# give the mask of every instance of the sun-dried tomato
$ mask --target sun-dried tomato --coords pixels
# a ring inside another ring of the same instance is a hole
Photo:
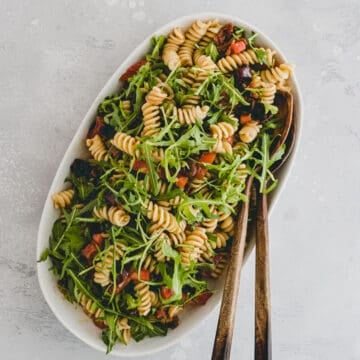
[[[94,317],[93,322],[95,325],[97,327],[101,329],[105,329],[107,327],[104,321],[100,320],[96,320]]]
[[[92,259],[94,258],[98,251],[94,243],[90,243],[84,247],[81,252],[82,256],[86,258],[89,263],[91,263]]]
[[[104,197],[106,201],[109,205],[114,206],[116,205],[116,202],[114,193],[113,193],[109,191],[105,193]]]
[[[228,23],[223,26],[218,33],[214,38],[214,42],[217,47],[217,48],[221,55],[225,55],[226,52],[232,42],[232,36],[234,29],[233,25],[232,23]]]
[[[219,46],[230,40],[231,40],[233,32],[234,32],[234,27],[232,23],[227,23],[221,27],[218,33],[214,38],[213,40],[215,44],[215,45]]]
[[[88,140],[89,139],[92,138],[101,132],[101,130],[105,125],[103,118],[99,116],[97,116],[87,135]]]
[[[125,73],[121,75],[120,79],[121,81],[125,81],[127,80],[135,74],[143,65],[147,63],[147,59],[143,59],[139,61],[130,66],[125,72]]]
[[[208,300],[212,295],[212,293],[210,292],[202,292],[204,293],[200,294],[194,298],[191,302],[192,304],[199,305],[205,305]]]
[[[104,234],[102,233],[96,233],[92,235],[92,242],[98,246],[101,247],[104,239]]]

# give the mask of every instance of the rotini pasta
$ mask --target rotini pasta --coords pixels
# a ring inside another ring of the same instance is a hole
[[[95,266],[94,277],[94,282],[104,287],[108,285],[111,281],[110,276],[114,261],[118,261],[122,257],[124,256],[124,251],[126,250],[126,246],[123,244],[118,242],[114,245],[110,245],[104,252],[100,260],[101,261],[96,262]]]
[[[124,152],[130,155],[136,155],[136,149],[139,144],[139,140],[131,136],[124,133],[119,132],[115,134],[115,135],[111,142],[115,147]]]
[[[93,215],[100,219],[108,221],[114,225],[121,227],[126,226],[129,222],[130,221],[130,217],[121,207],[117,207],[113,206],[109,208],[105,206],[99,209],[95,207],[93,210]]]
[[[134,288],[136,292],[139,301],[139,305],[137,307],[138,312],[140,316],[147,316],[151,309],[151,294],[149,289],[149,285],[146,284],[142,282],[140,282],[136,284]]]
[[[258,134],[261,128],[261,126],[258,122],[254,121],[249,121],[243,126],[239,132],[239,136],[241,140],[245,143],[250,143],[254,141]]]
[[[204,244],[207,240],[207,236],[204,228],[197,227],[192,231],[188,233],[184,242],[182,245],[180,252],[181,252],[181,260],[185,265],[189,265],[192,260],[196,262],[199,258],[201,254]]]
[[[281,83],[288,79],[291,74],[293,70],[293,66],[290,64],[280,64],[280,65],[273,68],[261,71],[260,75],[261,77],[264,82],[276,84]]]
[[[177,68],[180,64],[180,58],[178,54],[179,47],[183,44],[185,40],[185,36],[181,28],[175,28],[169,35],[166,43],[164,47],[162,56],[163,62],[167,65],[170,70],[173,70]]]
[[[220,257],[221,255],[220,261],[215,264],[215,268],[214,269],[210,274],[211,277],[215,279],[218,279],[222,274],[227,264],[227,254],[219,254]]]
[[[104,144],[99,135],[95,135],[95,137],[86,140],[86,144],[93,158],[97,161],[102,161],[103,159],[105,162],[108,158],[107,151]]]
[[[174,233],[178,233],[182,231],[178,224],[175,217],[165,209],[151,201],[146,201],[143,207],[146,213],[147,217],[159,226],[168,231]]]
[[[199,20],[194,22],[189,29],[185,34],[185,41],[181,46],[178,53],[182,66],[193,66],[193,59],[192,59],[194,48],[195,50],[195,44],[199,42],[201,38],[205,35],[208,27],[208,24]]]
[[[130,341],[131,339],[131,328],[129,324],[128,323],[128,319],[126,318],[122,318],[117,321],[117,330],[116,328],[119,337],[122,338],[123,341],[126,346]]]
[[[255,64],[260,63],[255,51],[251,49],[239,53],[227,56],[223,58],[218,61],[217,65],[220,70],[225,73],[236,70],[239,67],[243,65]],[[272,63],[272,58],[273,54],[270,50],[260,49],[267,52],[267,59],[269,63]]]
[[[160,123],[160,110],[159,106],[146,102],[142,107],[143,119],[144,126],[141,135],[144,136],[152,136],[156,134],[160,131],[161,124]]]
[[[196,123],[196,121],[200,121],[204,119],[206,116],[209,108],[207,106],[199,107],[201,106],[196,106],[186,105],[186,106],[182,108],[178,108],[174,107],[174,111],[173,116],[178,120],[181,125],[190,125]]]
[[[69,190],[65,190],[52,195],[53,204],[54,208],[64,208],[70,204],[74,195],[74,190],[72,189],[67,189]]]

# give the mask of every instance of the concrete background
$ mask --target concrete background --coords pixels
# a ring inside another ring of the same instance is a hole
[[[106,358],[71,335],[55,318],[44,301],[38,285],[35,270],[35,249],[38,224],[44,200],[58,165],[77,127],[92,101],[107,79],[138,42],[158,27],[179,16],[207,10],[234,14],[257,26],[269,35],[297,66],[296,70],[303,92],[305,107],[305,119],[300,152],[296,165],[271,220],[271,261],[273,320],[273,358],[283,360],[360,359],[360,260],[360,243],[357,228],[359,216],[360,88],[360,1],[320,0],[231,1],[183,0],[177,2],[155,0],[57,1],[42,1],[0,0],[0,202],[0,337],[1,359],[58,360],[62,359],[97,360]],[[233,347],[233,359],[251,359],[253,352],[254,261],[253,257],[244,270]],[[198,331],[165,352],[146,358],[170,360],[206,359],[210,357],[217,318],[215,313]]]

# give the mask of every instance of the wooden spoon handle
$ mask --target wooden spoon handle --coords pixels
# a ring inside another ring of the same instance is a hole
[[[269,245],[268,222],[268,213],[267,194],[259,194],[258,197],[256,237],[256,275],[255,298],[255,360],[270,360],[272,355],[271,346],[271,326],[270,303],[270,287],[269,264]]]
[[[240,275],[243,262],[244,252],[246,240],[251,189],[253,181],[253,177],[248,177],[247,184],[245,191],[248,201],[242,205],[238,220],[236,224],[235,235],[230,254],[228,268],[225,281],[216,335],[213,349],[212,358],[214,360],[220,360],[229,359],[231,347],[232,338],[237,299],[240,283]]]

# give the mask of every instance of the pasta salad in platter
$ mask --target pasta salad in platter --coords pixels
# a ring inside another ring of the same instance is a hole
[[[220,24],[215,18],[207,21],[196,21],[187,29],[175,28],[169,35],[152,38],[150,52],[121,76],[119,91],[103,100],[98,107],[97,115],[85,141],[89,154],[89,159],[75,159],[66,180],[66,189],[52,195],[53,205],[61,212],[53,227],[48,247],[39,260],[51,259],[53,272],[57,276],[59,289],[70,302],[77,303],[102,331],[102,336],[109,353],[117,341],[127,345],[133,338],[136,342],[147,336],[163,336],[178,325],[180,314],[186,307],[204,305],[211,295],[211,279],[218,279],[226,267],[239,207],[247,199],[244,192],[247,177],[252,175],[260,182],[260,191],[266,193],[275,188],[277,181],[269,169],[273,162],[281,158],[284,148],[272,159],[269,154],[282,122],[278,92],[291,91],[289,80],[293,69],[292,65],[279,62],[274,51],[256,45],[256,35],[230,23]],[[263,170],[259,174],[255,169],[260,166]]]

